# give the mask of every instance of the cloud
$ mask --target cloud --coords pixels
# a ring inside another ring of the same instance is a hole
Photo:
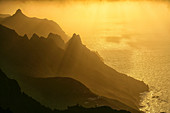
[[[120,43],[123,39],[126,39],[127,40],[131,38],[131,35],[127,34],[123,34],[119,36],[111,36],[105,37],[105,40],[108,42],[116,43]]]

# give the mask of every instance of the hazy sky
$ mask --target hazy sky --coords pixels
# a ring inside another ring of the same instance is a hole
[[[57,1],[61,2],[72,1],[89,1],[87,2],[92,1],[170,1],[168,0],[0,0],[1,1]]]

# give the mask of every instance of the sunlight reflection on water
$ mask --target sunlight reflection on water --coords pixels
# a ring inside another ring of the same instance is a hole
[[[144,106],[141,110],[149,113],[170,112],[170,94],[169,90],[170,82],[170,36],[169,32],[170,28],[170,11],[168,3],[160,2],[97,2],[83,3],[79,2],[60,5],[62,4],[58,2],[38,2],[32,1],[30,2],[6,2],[0,3],[0,13],[8,13],[12,14],[16,9],[20,8],[29,16],[34,16],[43,18],[45,17],[52,20],[56,21],[64,30],[67,33],[71,36],[75,32],[79,34],[82,38],[84,44],[91,49],[99,52],[104,59],[105,63],[117,70],[123,73],[125,73],[137,79],[142,80],[150,86],[150,92],[143,94],[144,99],[141,103],[142,106]],[[4,8],[7,4],[9,8]]]
[[[114,62],[114,64],[111,64],[108,57],[107,57],[106,63],[108,64],[112,67],[131,76],[140,80],[146,81],[144,82],[148,84],[149,84],[150,90],[150,92],[146,93],[143,94],[144,99],[141,104],[141,105],[145,107],[141,108],[142,112],[143,111],[154,113],[165,112],[170,112],[170,107],[169,109],[170,103],[169,96],[170,96],[168,91],[170,84],[169,82],[170,78],[170,70],[169,72],[170,66],[170,54],[168,53],[165,54],[161,53],[157,53],[156,51],[152,50],[148,51],[144,50],[139,49],[141,50],[135,50],[135,52],[130,54],[130,58],[128,59],[124,59],[124,56],[121,55],[127,54],[127,51],[124,51],[124,54],[122,53],[118,55],[110,56],[110,60],[111,58]],[[108,60],[110,62],[108,63],[107,62]],[[128,60],[128,62],[125,61]],[[126,67],[127,65],[127,69]]]

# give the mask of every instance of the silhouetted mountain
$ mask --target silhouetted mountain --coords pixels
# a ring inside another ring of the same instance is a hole
[[[12,15],[6,14],[0,14],[0,18],[5,18],[10,16]]]
[[[69,106],[72,106],[76,104],[78,104],[88,108],[98,106],[109,106],[113,108],[114,109],[122,109],[130,111],[134,113],[138,111],[116,100],[110,99],[103,97],[97,95],[93,93],[85,86],[81,83],[73,79],[66,77],[60,77],[42,78],[23,77],[19,79],[18,80],[19,84],[20,84],[23,91],[32,97],[37,100],[41,103],[46,106],[48,106],[51,108],[62,109],[66,109],[68,105]]]
[[[0,14],[0,23],[3,19],[4,21],[4,18],[11,16],[8,14]]]
[[[61,36],[64,41],[68,40],[68,37],[58,24],[51,20],[44,19],[40,19],[33,17],[35,18],[26,17],[28,16],[24,15],[20,9],[18,9],[15,14],[4,19],[0,21],[0,25],[1,24],[5,26],[15,30],[18,34],[22,36],[26,34],[27,34],[29,38],[30,37],[35,33],[39,35],[40,36],[42,36],[47,37],[49,33],[52,33],[57,34]]]
[[[57,46],[63,49],[65,48],[65,44],[61,37],[60,36],[56,34],[50,33],[47,38],[51,40],[53,40],[53,42],[55,42]]]
[[[101,113],[105,112],[110,113],[129,113],[129,112],[122,110],[118,111],[116,110],[112,110],[112,109],[108,107],[104,107],[90,108],[84,108],[80,106],[78,106],[68,107],[68,109],[63,111],[56,110],[52,111],[52,110],[44,106],[43,106],[39,103],[30,97],[28,96],[24,93],[22,93],[20,88],[18,84],[15,80],[7,78],[7,77],[0,69],[0,113]]]
[[[1,52],[0,61],[0,65],[8,74],[12,74],[11,78],[12,77],[18,80],[21,76],[44,77],[51,77],[60,76],[71,77],[79,81],[89,88],[93,92],[98,95],[104,96],[112,99],[117,100],[117,102],[130,106],[129,108],[138,110],[138,104],[140,99],[139,96],[140,93],[148,90],[148,86],[142,82],[134,79],[124,74],[118,72],[104,64],[99,55],[91,51],[83,45],[79,36],[75,34],[73,36],[67,43],[65,49],[60,48],[52,39],[52,41],[48,38],[38,37],[35,33],[29,41],[27,36],[21,37],[16,34],[13,30],[3,27],[5,26],[0,26],[0,37],[1,35],[0,42],[0,54]],[[110,105],[116,105],[110,101]],[[20,85],[23,86],[24,82]],[[120,103],[117,107],[119,108]]]
[[[13,113],[8,109],[2,109],[0,106],[0,113]]]
[[[143,83],[143,82],[136,80],[135,79],[124,74],[122,74],[104,64],[104,63],[101,59],[96,53],[91,51],[82,44],[79,35],[74,34],[72,38],[68,41],[61,64],[59,67],[59,74],[62,76],[68,76],[80,81],[93,91],[94,93],[99,94],[106,97],[119,100],[119,101],[137,109],[138,108],[139,96],[140,93],[148,90],[148,86]]]
[[[82,106],[76,105],[78,106],[68,107],[68,110],[64,111],[64,113],[130,113],[130,112],[123,110],[113,110],[109,107],[106,106],[94,108],[87,108],[89,109],[85,108],[81,107]]]
[[[1,54],[0,58],[1,62],[0,65],[8,66],[11,69],[17,74],[20,74],[30,76],[30,75],[35,76],[47,76],[47,75],[51,76],[55,76],[58,67],[62,58],[64,51],[61,47],[63,42],[61,38],[56,35],[52,34],[50,34],[48,38],[39,37],[35,34],[33,34],[33,35],[30,40],[29,40],[27,36],[21,37],[13,30],[7,28],[1,25],[0,26],[0,37],[1,35],[0,42],[0,50]],[[60,42],[58,41],[56,40],[60,40]],[[59,45],[56,44],[60,43],[59,44]]]
[[[4,73],[0,70],[0,107],[4,109],[9,109],[14,113],[24,113],[22,112],[27,113],[49,113],[53,112],[48,108],[45,108],[45,107],[41,105],[36,101],[31,98],[23,93],[22,93],[20,88],[16,81],[11,79],[8,79]]]

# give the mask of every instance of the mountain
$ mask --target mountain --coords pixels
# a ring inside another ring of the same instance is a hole
[[[12,15],[6,14],[0,14],[0,22],[5,18],[10,16]]]
[[[49,75],[50,76],[54,76],[56,72],[57,74],[57,69],[59,65],[63,55],[64,49],[61,48],[63,41],[58,35],[53,34],[49,34],[49,38],[40,37],[34,33],[30,40],[26,35],[22,37],[20,36],[13,30],[0,25],[0,54],[1,52],[0,59],[1,63],[0,64],[2,66],[8,67],[8,71],[10,71],[14,72],[18,75],[19,74],[28,76],[32,75],[33,76],[45,76]],[[59,42],[55,40],[61,40],[60,44]]]
[[[44,106],[43,106],[38,102],[25,94],[26,93],[21,92],[21,90],[18,84],[15,80],[11,79],[9,79],[0,69],[0,112],[3,113],[40,113],[101,113],[105,112],[110,113],[129,113],[128,111],[120,110],[121,111],[113,110],[111,108],[103,106],[104,107],[89,108],[89,109],[78,106],[68,107],[68,109],[66,110],[61,111],[57,110],[52,110]]]
[[[114,99],[116,99],[121,102],[134,108],[134,109],[138,109],[140,100],[139,95],[140,97],[140,93],[148,90],[148,86],[144,84],[144,82],[136,80],[133,78],[124,74],[120,73],[106,65],[102,60],[100,56],[95,52],[90,51],[86,46],[82,44],[81,40],[79,35],[74,34],[72,38],[67,42],[65,52],[64,50],[64,55],[62,59],[61,63],[59,67],[59,75],[64,76],[71,77],[79,81],[80,81],[88,87],[93,92],[100,95]]]
[[[2,109],[0,106],[0,113],[13,113],[8,109]]]
[[[12,15],[6,14],[0,14],[0,18],[5,18],[10,16]]]
[[[37,78],[42,77],[54,75],[57,71],[57,65],[59,65],[63,55],[64,51],[63,49],[59,47],[62,42],[65,42],[57,35],[50,33],[47,38],[40,37],[34,33],[30,40],[29,40],[27,36],[20,37],[15,31],[0,25],[0,54],[1,52],[0,61],[1,61],[0,66],[12,73],[10,77],[17,79],[23,91],[40,102],[44,105],[53,108],[62,109],[66,109],[69,104],[69,106],[77,104],[77,103],[86,107],[93,107],[97,105],[100,106],[105,105],[110,106],[115,109],[125,109],[129,111],[138,112],[138,111],[116,100],[114,100],[103,97],[98,96],[90,91],[89,89],[79,82],[70,78],[57,77],[43,78]],[[33,77],[27,77],[31,75]]]
[[[22,37],[18,35],[15,31],[0,25],[0,55],[1,53],[0,60],[0,65],[3,69],[8,75],[14,75],[9,77],[17,79],[23,76],[28,76],[41,78],[56,77],[70,77],[81,82],[86,86],[93,92],[98,95],[113,99],[130,107],[130,108],[138,110],[140,98],[140,93],[145,92],[143,91],[148,91],[148,86],[141,81],[135,80],[135,79],[124,74],[120,73],[113,69],[109,67],[102,61],[100,56],[95,52],[91,51],[84,45],[82,43],[79,35],[74,34],[72,38],[65,44],[65,48],[63,49],[52,40],[48,38],[39,37],[39,36],[35,34],[28,40],[27,36]],[[24,82],[20,85],[23,86]]]
[[[36,101],[32,99],[32,98],[28,96],[24,93],[22,93],[20,88],[18,84],[15,80],[7,78],[7,77],[0,69],[0,107],[4,109],[8,109],[14,113],[24,113],[22,112],[29,113],[52,113],[52,110],[41,105]]]
[[[56,34],[50,33],[47,38],[53,40],[56,44],[57,46],[63,49],[65,48],[65,43],[60,36]]]
[[[109,99],[105,97],[99,96],[90,91],[87,87],[78,81],[71,78],[65,77],[57,77],[43,78],[23,77],[19,79],[17,79],[20,85],[22,90],[29,95],[38,101],[42,104],[51,108],[60,109],[66,109],[68,105],[69,106],[73,106],[77,104],[78,104],[84,107],[89,108],[99,106],[109,106],[113,109],[117,109],[118,110],[122,109],[133,112],[134,113],[138,113],[139,111],[132,108],[118,101],[113,99]]]
[[[49,33],[52,33],[57,34],[61,36],[64,41],[68,40],[68,37],[58,24],[51,20],[43,19],[39,19],[34,17],[32,18],[28,17],[22,13],[22,12],[19,8],[14,15],[7,17],[0,21],[0,25],[1,24],[7,27],[15,30],[18,34],[22,36],[26,34],[27,34],[28,37],[30,37],[35,33],[39,35],[40,36],[47,37]]]

